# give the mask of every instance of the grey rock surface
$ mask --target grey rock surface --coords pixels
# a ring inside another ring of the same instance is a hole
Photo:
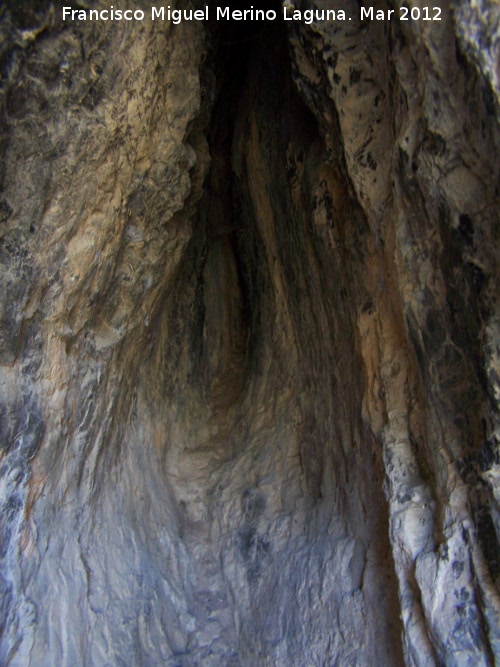
[[[488,666],[500,663],[499,428],[500,372],[498,288],[499,169],[498,5],[492,2],[442,4],[442,21],[360,21],[358,2],[315,1],[310,7],[344,9],[353,21],[254,25],[188,22],[62,22],[60,6],[49,2],[3,3],[0,18],[0,665],[20,667],[83,666],[255,667]],[[123,1],[120,6],[150,8],[145,2]]]

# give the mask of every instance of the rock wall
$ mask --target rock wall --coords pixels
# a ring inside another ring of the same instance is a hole
[[[0,665],[132,665],[202,666],[495,665],[500,656],[498,403],[500,392],[497,289],[499,153],[496,6],[491,3],[442,5],[442,22],[360,21],[357,1],[311,3],[311,7],[345,9],[352,22],[239,24],[185,22],[61,22],[61,10],[48,2],[6,3],[0,11],[1,123],[0,216],[1,307],[0,340]],[[122,2],[120,7],[149,7],[145,2]]]

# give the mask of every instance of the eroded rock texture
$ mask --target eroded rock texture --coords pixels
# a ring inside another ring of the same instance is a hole
[[[498,7],[494,2],[442,4],[442,22],[360,22],[357,1],[310,3],[312,7],[344,9],[354,20],[334,23],[203,24],[196,22],[62,23],[60,9],[47,2],[5,3],[0,10],[1,113],[0,160],[1,366],[0,665],[38,667],[53,665],[210,667],[495,665],[500,660],[498,411],[500,376],[497,289],[499,148]],[[150,5],[122,1],[123,8]]]

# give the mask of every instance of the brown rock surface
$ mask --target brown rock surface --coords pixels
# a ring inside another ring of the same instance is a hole
[[[497,292],[499,161],[498,5],[491,2],[442,6],[442,21],[359,21],[358,2],[307,2],[309,8],[343,8],[353,21],[251,24],[139,22],[62,22],[60,8],[49,2],[5,3],[0,10],[0,281],[0,665],[43,667],[51,665],[210,667],[495,665],[500,661],[499,434],[500,361]],[[123,1],[120,8],[150,5]]]

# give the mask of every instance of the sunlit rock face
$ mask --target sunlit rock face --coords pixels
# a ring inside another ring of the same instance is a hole
[[[0,209],[1,314],[0,321],[0,664],[19,667],[90,666],[251,667],[493,665],[500,660],[498,403],[500,394],[499,323],[497,302],[499,179],[498,7],[487,2],[442,8],[442,21],[360,21],[358,2],[308,3],[308,9],[343,9],[352,21],[324,23],[128,22],[62,22],[60,10],[46,2],[6,3],[0,11],[1,112]],[[145,2],[122,2],[121,7],[150,9]]]

